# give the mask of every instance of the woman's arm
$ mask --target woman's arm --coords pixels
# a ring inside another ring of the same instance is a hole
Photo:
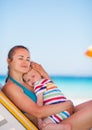
[[[50,115],[52,115],[56,113],[58,113],[65,110],[65,109],[69,109],[72,108],[72,104],[71,101],[68,101],[63,103],[51,105],[41,106],[39,106],[35,103],[27,96],[26,96],[22,90],[14,84],[10,85],[7,85],[3,87],[3,91],[16,106],[21,110],[38,118],[42,118],[46,117]]]

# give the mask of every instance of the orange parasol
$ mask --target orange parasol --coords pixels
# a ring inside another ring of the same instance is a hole
[[[92,57],[92,46],[88,47],[88,48],[85,53],[86,56],[91,57]]]

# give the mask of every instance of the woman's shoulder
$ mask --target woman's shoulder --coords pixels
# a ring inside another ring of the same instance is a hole
[[[25,96],[25,94],[24,94],[22,89],[20,88],[15,84],[9,81],[10,82],[7,82],[4,86],[2,90],[7,97],[17,105],[18,105],[19,99],[22,100]]]
[[[10,81],[6,81],[8,82],[3,86],[2,90],[4,93],[9,95],[11,93],[16,93],[23,90],[20,89],[22,88],[17,87],[17,85]]]
[[[11,89],[16,87],[16,85],[10,81],[8,81],[4,84],[3,89],[3,90],[7,89]]]

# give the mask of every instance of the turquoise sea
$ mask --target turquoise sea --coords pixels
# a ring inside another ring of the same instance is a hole
[[[52,79],[61,90],[65,96],[69,99],[73,101],[74,104],[78,104],[88,100],[92,99],[92,77],[73,77],[67,76],[69,77],[64,76],[66,77],[62,76],[51,76]],[[4,75],[0,75],[0,82],[3,86],[4,85],[6,76]]]

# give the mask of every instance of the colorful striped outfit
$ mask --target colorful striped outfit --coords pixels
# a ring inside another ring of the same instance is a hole
[[[43,93],[43,105],[55,104],[59,103],[64,102],[67,100],[66,98],[60,90],[61,89],[57,89],[59,88],[53,83],[53,81],[47,79],[43,79],[41,80],[36,82],[34,87],[34,91],[36,95],[40,95],[38,94]],[[68,111],[64,111],[58,114],[55,114],[48,117],[55,123],[58,123],[65,119],[69,117],[70,115]]]

